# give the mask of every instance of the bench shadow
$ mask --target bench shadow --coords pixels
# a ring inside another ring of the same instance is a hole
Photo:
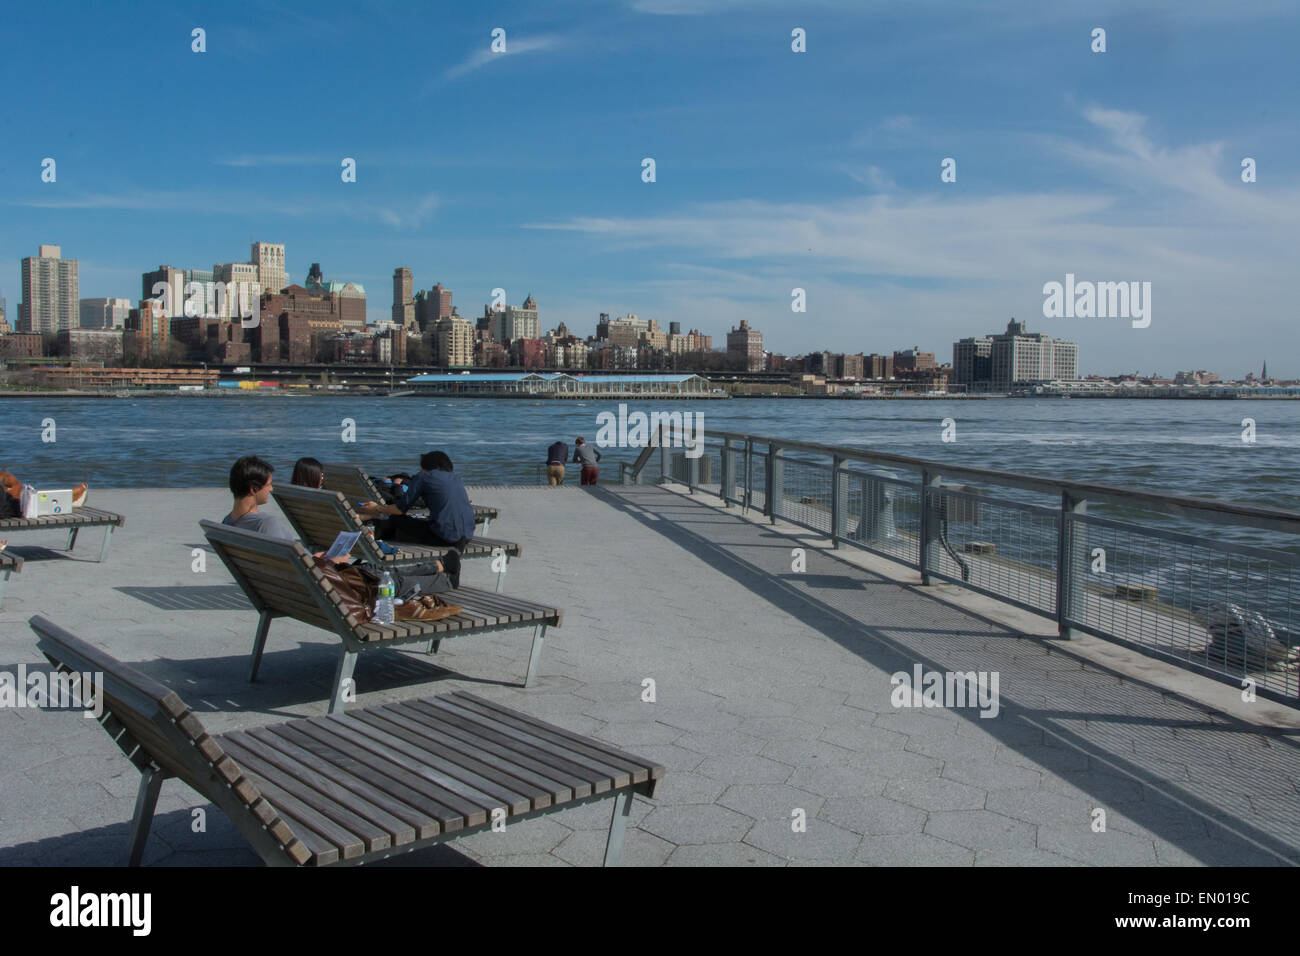
[[[202,804],[205,811],[205,832],[193,833],[195,816],[190,808],[155,814],[142,862],[144,866],[259,866],[263,863],[222,811],[210,804]],[[0,848],[0,867],[46,866],[89,867],[120,867],[125,865],[129,843],[130,821],[113,824]],[[482,865],[461,853],[448,843],[441,843],[364,865],[368,867],[410,866],[421,867],[477,867]]]
[[[1016,700],[1015,692],[1002,688],[1000,720],[981,719],[973,708],[950,712],[1088,794],[1100,806],[1121,813],[1166,842],[1209,865],[1295,865],[1300,862],[1300,798],[1294,792],[1273,798],[1290,804],[1289,813],[1267,818],[1278,829],[1272,833],[1212,801],[1250,792],[1249,780],[1285,781],[1295,774],[1300,747],[1291,735],[1237,720],[1155,685],[1116,672],[1071,652],[1055,640],[1016,633],[996,621],[947,603],[918,585],[888,583],[909,593],[917,604],[981,626],[948,630],[918,629],[904,621],[883,629],[853,617],[862,604],[838,607],[792,585],[790,578],[809,583],[809,576],[768,572],[738,556],[693,527],[748,529],[751,537],[783,536],[796,548],[798,540],[670,491],[647,486],[624,486],[615,492],[601,487],[592,494],[707,563],[755,596],[800,620],[885,673],[910,672],[917,662],[928,671],[948,671],[952,665],[936,655],[951,651],[970,657],[996,642],[1028,641],[1047,649],[1051,659],[1070,659],[1082,670],[1119,678],[1112,685],[1088,687],[1089,707],[1064,708],[1040,695],[1042,706]],[[1253,749],[1249,772],[1221,752],[1198,746],[1196,738],[1225,733],[1265,739],[1270,746]],[[1134,686],[1207,715],[1204,719],[1168,719],[1141,712],[1131,691]],[[1198,776],[1176,781],[1157,775],[1135,755],[1134,743],[1159,755],[1150,762],[1163,763],[1174,773],[1194,759]],[[830,585],[849,599],[862,583],[889,580],[841,560],[852,586]],[[1011,662],[1010,648],[998,647],[976,665],[964,660],[960,670],[997,669]],[[1097,729],[1121,724],[1134,741],[1125,753],[1122,741]],[[1073,728],[1086,724],[1088,734],[1116,741],[1111,750]],[[1188,833],[1189,816],[1204,823],[1209,835]],[[659,514],[653,521],[638,513],[641,508]],[[750,547],[752,542],[735,540],[730,547]],[[834,553],[818,549],[816,554],[836,560]],[[688,528],[674,516],[689,518]]]
[[[118,592],[144,602],[157,609],[169,611],[219,611],[224,610],[247,611],[252,607],[239,585],[225,585],[149,587],[127,586],[113,588]]]

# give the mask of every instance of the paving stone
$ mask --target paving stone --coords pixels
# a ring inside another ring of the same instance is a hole
[[[941,774],[942,778],[980,788],[989,792],[1005,789],[1038,789],[1045,775],[1039,771],[989,760],[946,759]]]
[[[977,809],[984,808],[987,795],[986,790],[938,777],[926,776],[917,778],[904,778],[891,780],[884,789],[883,796],[926,811]]]
[[[681,806],[657,808],[641,822],[640,828],[674,844],[709,843],[739,841],[754,824],[754,819],[718,805],[685,805]]]
[[[820,761],[809,765],[796,768],[787,781],[788,785],[829,797],[854,796],[878,796],[890,778],[885,774],[872,772],[857,766],[846,766]]]
[[[806,860],[852,862],[854,854],[862,839],[860,835],[821,819],[808,818],[806,832],[794,832],[791,819],[762,821],[754,825],[745,838],[745,842],[789,861]]]
[[[715,779],[737,783],[784,783],[790,776],[795,768],[787,764],[759,756],[739,755],[725,755],[706,758],[695,768],[698,773]]]
[[[1090,826],[1093,819],[1093,809],[1099,805],[1094,802],[1051,791],[1032,789],[1006,789],[988,793],[986,808],[1020,820],[1035,824],[1070,826],[1082,825]]]
[[[975,857],[974,851],[922,833],[904,834],[866,835],[855,854],[855,861],[863,865],[878,866],[971,866]]]
[[[709,844],[685,845],[677,847],[667,859],[665,865],[693,867],[709,866],[732,867],[754,866],[775,867],[785,866],[787,861],[776,855],[743,843],[713,843]]]
[[[1038,827],[1037,847],[1085,864],[1103,866],[1148,866],[1157,863],[1153,840],[1110,828],[1104,833],[1093,832],[1088,824],[1073,827],[1043,826]]]
[[[620,857],[619,866],[661,866],[676,847],[672,844],[640,829],[628,829]],[[606,831],[588,831],[575,831],[554,849],[554,855],[575,866],[600,866],[603,862],[608,836]]]
[[[774,820],[791,821],[793,812],[796,808],[804,810],[805,819],[815,816],[824,802],[822,797],[808,791],[785,785],[773,784],[757,784],[753,785],[736,785],[730,787],[715,801],[720,805],[737,811],[758,821]]]
[[[927,818],[927,812],[882,796],[861,796],[826,800],[819,815],[822,819],[861,834],[870,835],[897,834],[919,834]]]
[[[987,810],[962,810],[931,813],[923,831],[928,834],[971,849],[989,849],[1008,850],[1035,846],[1036,826]]]

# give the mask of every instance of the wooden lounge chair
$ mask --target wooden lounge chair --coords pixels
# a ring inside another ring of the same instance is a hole
[[[0,606],[3,605],[5,590],[11,574],[21,572],[23,565],[23,558],[3,550],[0,554]]]
[[[62,672],[92,675],[104,705],[100,723],[141,774],[128,852],[128,866],[140,864],[162,782],[175,776],[222,810],[266,865],[303,866],[363,863],[415,850],[489,828],[599,800],[611,799],[613,814],[603,863],[618,863],[633,793],[653,797],[664,767],[464,692],[355,710],[346,715],[300,719],[212,736],[176,693],[39,616],[29,619],[43,654]]]
[[[328,550],[340,532],[364,532],[363,520],[341,492],[287,485],[275,488],[272,493],[278,505],[305,545],[312,551]],[[397,567],[427,563],[439,558],[446,549],[408,544],[402,544],[393,555],[385,553],[374,542],[370,535],[362,533],[353,551],[370,564]],[[502,594],[510,557],[519,557],[522,552],[521,545],[510,541],[475,536],[461,553],[464,558],[495,558],[499,563],[496,592]]]
[[[275,538],[205,520],[199,522],[208,540],[259,613],[252,655],[250,680],[256,679],[271,620],[277,617],[289,617],[333,632],[343,640],[329,705],[329,713],[342,712],[345,698],[352,698],[352,678],[357,656],[363,650],[420,641],[432,654],[443,640],[472,634],[532,626],[534,633],[524,686],[532,686],[536,676],[547,627],[562,625],[562,611],[549,606],[464,586],[446,595],[462,608],[462,613],[436,621],[398,621],[387,625],[359,620],[355,613],[346,611],[339,596],[320,571],[312,557],[298,542]]]
[[[324,489],[341,492],[351,504],[359,500],[383,502],[383,498],[371,477],[358,466],[342,464],[323,464]],[[482,533],[487,534],[491,521],[499,516],[499,509],[471,503],[475,514],[475,524],[483,524]],[[413,509],[412,514],[421,513],[421,509]]]
[[[68,531],[67,551],[74,550],[79,530],[86,527],[101,526],[105,529],[98,561],[104,561],[108,553],[113,529],[124,526],[124,516],[106,511],[82,506],[62,515],[50,515],[33,518],[12,517],[0,519],[0,537],[7,537],[15,531],[56,528]]]

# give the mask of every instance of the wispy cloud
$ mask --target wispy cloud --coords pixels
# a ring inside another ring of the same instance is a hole
[[[507,33],[504,52],[493,52],[489,44],[472,53],[464,61],[444,71],[443,79],[453,79],[475,71],[491,63],[500,61],[507,57],[557,48],[562,43],[562,37],[554,34],[520,38],[513,37]]]
[[[316,197],[298,202],[282,199],[270,200],[211,193],[165,191],[136,191],[116,194],[91,193],[53,198],[33,197],[7,200],[8,205],[31,208],[66,210],[106,209],[159,213],[196,214],[212,217],[225,215],[246,218],[252,213],[260,216],[275,215],[300,219],[320,219],[341,218],[383,223],[401,230],[417,229],[430,221],[441,205],[441,198],[435,193],[425,193],[408,202],[389,203],[343,197],[332,199]]]
[[[341,156],[326,156],[319,154],[243,154],[234,157],[212,160],[215,165],[234,167],[299,166],[333,164],[341,162]]]

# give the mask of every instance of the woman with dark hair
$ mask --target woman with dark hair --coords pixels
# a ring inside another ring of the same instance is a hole
[[[407,485],[405,494],[396,504],[386,505],[368,502],[361,506],[360,512],[367,520],[387,515],[389,520],[376,522],[376,538],[462,549],[474,533],[474,512],[467,493],[448,455],[442,451],[430,451],[420,457],[421,470]],[[422,502],[429,508],[429,516],[425,518],[409,515],[408,511]],[[449,567],[448,571],[454,582],[459,575]]]
[[[316,458],[304,457],[296,461],[291,479],[292,485],[318,489],[323,488],[324,478],[322,464]]]

